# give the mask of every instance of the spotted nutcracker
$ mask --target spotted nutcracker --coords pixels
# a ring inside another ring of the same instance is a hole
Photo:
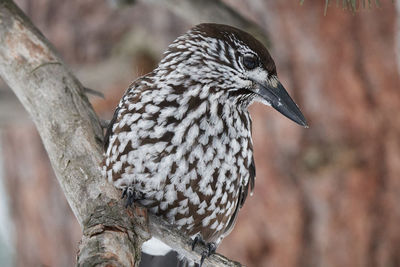
[[[244,204],[249,190],[253,192],[256,174],[253,153],[253,144],[251,136],[251,119],[247,108],[256,100],[274,108],[284,115],[302,126],[307,127],[306,120],[297,106],[290,97],[278,79],[275,64],[266,48],[252,36],[238,29],[226,25],[214,24],[199,24],[178,38],[169,46],[157,68],[132,83],[122,98],[108,127],[105,138],[105,157],[102,168],[104,174],[108,180],[123,191],[123,195],[127,197],[127,206],[135,202],[147,208],[150,212],[162,217],[184,233],[198,240],[206,242],[209,249],[203,253],[202,260],[215,250],[225,236],[229,234],[235,224],[240,209]],[[143,244],[142,251],[152,255],[163,255],[172,249],[160,241],[153,238]]]

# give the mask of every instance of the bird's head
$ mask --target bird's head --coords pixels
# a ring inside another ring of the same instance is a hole
[[[201,98],[210,95],[246,108],[256,100],[274,108],[287,117],[302,126],[307,127],[307,123],[303,115],[278,79],[275,64],[267,49],[259,41],[249,34],[236,28],[226,25],[205,23],[197,25],[185,34],[177,38],[166,51],[158,69],[162,74],[164,81],[168,81],[172,86],[189,89],[188,95],[198,94]]]

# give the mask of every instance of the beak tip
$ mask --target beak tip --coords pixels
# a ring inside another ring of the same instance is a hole
[[[302,120],[295,120],[296,123],[303,127],[307,129],[308,127],[309,129],[309,126],[306,120],[304,119],[300,119]]]
[[[292,116],[290,116],[283,114],[293,121],[299,125],[305,128],[309,128],[309,126],[306,120],[306,119],[296,104],[295,105],[296,108],[293,108],[292,110],[293,114],[289,114]]]

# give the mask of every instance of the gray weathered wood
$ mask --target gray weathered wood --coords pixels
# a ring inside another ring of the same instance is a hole
[[[72,74],[45,38],[11,0],[0,0],[0,75],[15,93],[35,123],[51,161],[52,166],[63,191],[76,217],[83,229],[83,235],[79,250],[77,265],[82,266],[132,266],[139,262],[141,243],[150,236],[148,232],[175,248],[187,257],[196,261],[200,259],[199,253],[201,246],[194,252],[190,250],[189,239],[172,230],[166,223],[153,216],[146,217],[140,209],[125,209],[120,198],[120,193],[101,176],[99,164],[102,159],[102,145],[103,134],[98,119],[86,97],[79,82]],[[205,261],[205,266],[240,266],[239,263],[232,262],[219,255],[214,255]]]

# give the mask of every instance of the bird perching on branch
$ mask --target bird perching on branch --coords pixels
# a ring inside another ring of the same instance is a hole
[[[206,243],[208,250],[204,251],[202,259],[213,253],[224,237],[228,235],[234,226],[239,211],[245,201],[249,190],[253,192],[256,174],[253,153],[253,144],[251,136],[251,119],[247,108],[256,100],[272,107],[301,126],[307,127],[306,120],[299,109],[278,80],[275,64],[266,48],[249,34],[233,27],[216,24],[199,24],[178,38],[169,46],[157,68],[148,74],[134,81],[123,96],[108,127],[105,139],[105,157],[102,169],[109,182],[122,190],[129,206],[134,202],[146,208],[150,212],[162,217],[177,228],[194,239],[194,244],[200,241]],[[143,244],[142,251],[152,255],[162,255],[173,249],[160,241],[153,238]]]

